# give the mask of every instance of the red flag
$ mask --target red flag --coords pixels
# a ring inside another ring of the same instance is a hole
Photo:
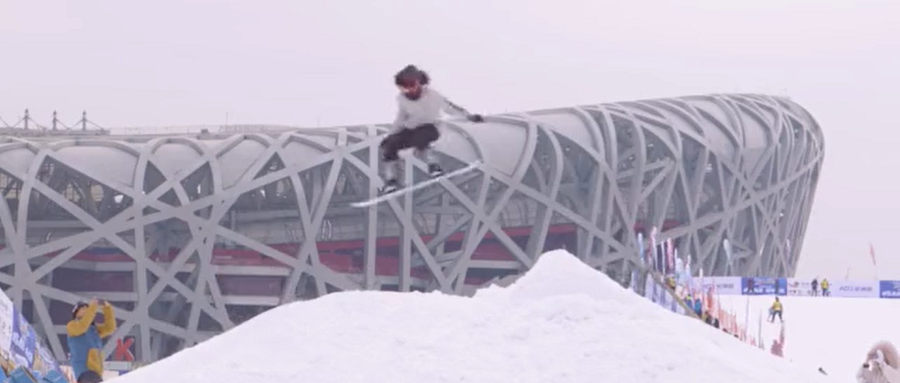
[[[873,245],[870,241],[870,255],[872,259],[873,263],[873,265],[877,266],[874,249]]]

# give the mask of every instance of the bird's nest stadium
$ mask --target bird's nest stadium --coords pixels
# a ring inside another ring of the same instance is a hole
[[[345,290],[440,291],[453,294],[472,294],[478,287],[520,275],[546,250],[565,248],[589,264],[622,281],[639,262],[635,233],[658,229],[660,238],[672,238],[680,254],[691,257],[692,266],[712,275],[791,276],[795,271],[823,160],[824,136],[812,116],[796,103],[778,96],[724,94],[600,104],[488,116],[483,124],[448,119],[437,149],[448,172],[480,158],[483,168],[367,209],[348,205],[372,197],[380,185],[378,144],[387,124],[314,129],[277,129],[249,132],[219,131],[172,135],[3,135],[0,139],[0,189],[6,203],[0,203],[0,285],[45,338],[57,358],[65,360],[65,326],[74,302],[95,296],[115,303],[120,324],[114,339],[134,337],[133,353],[147,363],[210,337],[276,305]],[[405,155],[406,184],[426,178],[424,162]],[[734,248],[729,258],[721,245],[726,238]],[[111,352],[117,343],[111,340],[104,351]]]

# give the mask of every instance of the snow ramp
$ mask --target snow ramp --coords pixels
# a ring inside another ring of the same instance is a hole
[[[810,383],[831,381],[812,370],[802,370],[786,361],[754,348],[694,319],[670,312],[625,289],[563,250],[544,254],[530,271],[507,288],[492,287],[481,290],[473,298],[434,293],[401,293],[368,291],[335,293],[317,299],[280,306],[220,335],[163,360],[113,379],[116,383],[326,382],[359,383],[483,382],[552,383],[570,382],[761,383]]]

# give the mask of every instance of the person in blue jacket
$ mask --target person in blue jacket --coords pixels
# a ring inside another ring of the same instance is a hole
[[[102,339],[106,338],[113,334],[117,327],[112,305],[107,301],[102,302],[104,322],[98,325],[94,323],[100,302],[95,298],[88,303],[80,302],[73,308],[73,318],[67,325],[67,339],[73,373],[79,383],[94,383],[99,382],[103,374]]]

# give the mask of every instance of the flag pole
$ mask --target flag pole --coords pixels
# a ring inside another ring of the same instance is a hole
[[[878,271],[874,247],[871,241],[870,240],[869,246],[870,244],[870,256],[873,263],[875,278],[877,280],[881,280],[878,276]]]

